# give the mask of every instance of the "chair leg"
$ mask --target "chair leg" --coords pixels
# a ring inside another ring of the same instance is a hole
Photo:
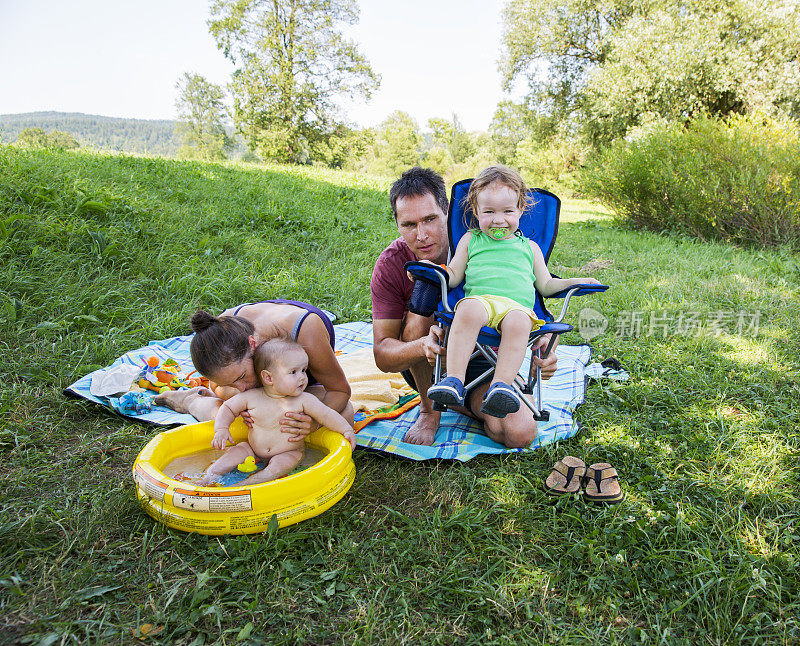
[[[548,421],[550,417],[549,411],[542,410],[541,395],[539,391],[539,393],[537,405],[535,405],[526,397],[525,397],[523,392],[515,382],[510,386],[515,389],[520,396],[522,403],[526,405],[531,411],[535,420],[538,421]]]
[[[432,373],[432,384],[439,383],[443,377],[442,372],[442,364],[441,355],[437,353],[435,360],[434,369]],[[447,406],[439,402],[433,401],[432,406],[433,410],[439,412],[444,412],[447,410]],[[446,326],[444,329],[444,334],[445,336],[444,341],[440,340],[439,345],[446,348],[447,339],[449,335],[450,326]]]
[[[540,383],[540,370],[537,366],[537,387],[539,388],[536,406],[528,398],[523,395],[527,394],[531,394],[532,390],[528,387],[520,387],[516,379],[510,385],[518,394],[523,402],[531,411],[535,420],[540,421],[545,421],[549,420],[549,412],[542,410]],[[478,345],[477,348],[491,364],[496,364],[497,356],[492,348]],[[517,376],[521,381],[521,376]]]
[[[541,369],[536,365],[534,378],[534,364],[531,360],[527,383],[523,379],[521,374],[517,376],[511,386],[520,396],[521,400],[531,411],[535,420],[540,421],[547,421],[550,417],[549,412],[542,409],[541,379]],[[472,357],[482,354],[493,366],[497,364],[497,353],[490,347],[478,344]],[[441,354],[436,356],[432,378],[432,383],[438,383],[447,373],[442,368]],[[548,356],[556,340],[556,335],[553,335],[543,355],[539,348],[536,352],[537,357]],[[465,384],[467,395],[471,392],[473,384],[486,376],[491,369],[471,382]],[[450,326],[444,326],[444,338],[439,344],[446,348],[450,330]],[[447,406],[433,401],[433,408],[437,411],[447,411]],[[523,395],[532,395],[534,384],[536,388],[536,404]]]

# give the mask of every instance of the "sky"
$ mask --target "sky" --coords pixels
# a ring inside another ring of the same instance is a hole
[[[0,114],[46,111],[78,112],[108,116],[147,119],[175,119],[176,81],[186,72],[201,74],[214,83],[227,84],[234,67],[217,48],[208,30],[209,2],[201,0],[0,0]],[[383,0],[360,0],[361,18],[359,24],[347,31],[382,79],[380,89],[368,103],[361,99],[343,106],[347,120],[361,127],[376,125],[396,109],[407,111],[424,129],[430,117],[451,118],[455,113],[467,130],[487,130],[497,103],[504,98],[497,62],[501,54],[501,14],[504,0],[404,0],[394,3]]]

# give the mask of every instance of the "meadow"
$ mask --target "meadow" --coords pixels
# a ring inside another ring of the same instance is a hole
[[[132,348],[188,331],[188,318],[199,305],[217,312],[231,304],[274,297],[301,299],[328,308],[343,322],[370,319],[369,278],[376,255],[396,236],[386,194],[389,180],[307,168],[185,162],[114,155],[22,150],[0,145],[0,349],[0,643],[45,644],[463,644],[688,643],[800,644],[799,340],[796,324],[800,311],[798,256],[787,250],[753,250],[619,228],[605,209],[583,200],[567,201],[550,269],[564,277],[590,273],[613,288],[581,304],[607,317],[608,329],[591,341],[595,359],[617,358],[632,377],[628,383],[592,383],[577,415],[583,430],[565,443],[525,454],[478,458],[463,464],[440,461],[416,463],[358,449],[356,482],[345,498],[325,514],[286,529],[250,536],[210,537],[167,530],[140,511],[130,473],[134,458],[156,429],[130,422],[93,405],[63,397],[62,388]],[[628,499],[614,507],[591,506],[578,497],[552,502],[542,487],[553,463],[565,453],[615,465]],[[574,331],[566,342],[584,342]]]

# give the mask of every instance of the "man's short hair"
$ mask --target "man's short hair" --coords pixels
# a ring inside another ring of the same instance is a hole
[[[448,208],[448,202],[445,184],[443,178],[432,169],[415,166],[404,172],[399,179],[395,181],[390,190],[390,202],[393,215],[397,221],[397,212],[396,203],[399,198],[406,198],[414,196],[423,196],[430,193],[443,212],[447,216]]]

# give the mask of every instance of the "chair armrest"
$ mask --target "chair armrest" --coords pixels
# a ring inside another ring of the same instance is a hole
[[[574,296],[580,296],[593,293],[601,293],[607,290],[609,286],[598,284],[575,284],[570,287],[555,293],[546,298],[565,298],[560,314],[555,320],[555,322],[561,322],[564,318],[567,312],[570,300]]]
[[[447,283],[448,277],[448,273],[442,266],[420,261],[409,261],[405,263],[404,268],[416,278],[426,280],[434,284],[439,285],[442,277]]]
[[[418,261],[410,261],[405,263],[404,267],[415,279],[414,289],[409,304],[409,311],[424,316],[429,316],[436,310],[438,303],[443,302],[445,309],[450,310],[447,303],[448,281],[448,275],[446,270],[440,266]]]
[[[559,291],[547,297],[548,298],[564,298],[568,295],[575,296],[580,296],[592,293],[600,293],[606,291],[610,286],[595,284],[577,284]]]

